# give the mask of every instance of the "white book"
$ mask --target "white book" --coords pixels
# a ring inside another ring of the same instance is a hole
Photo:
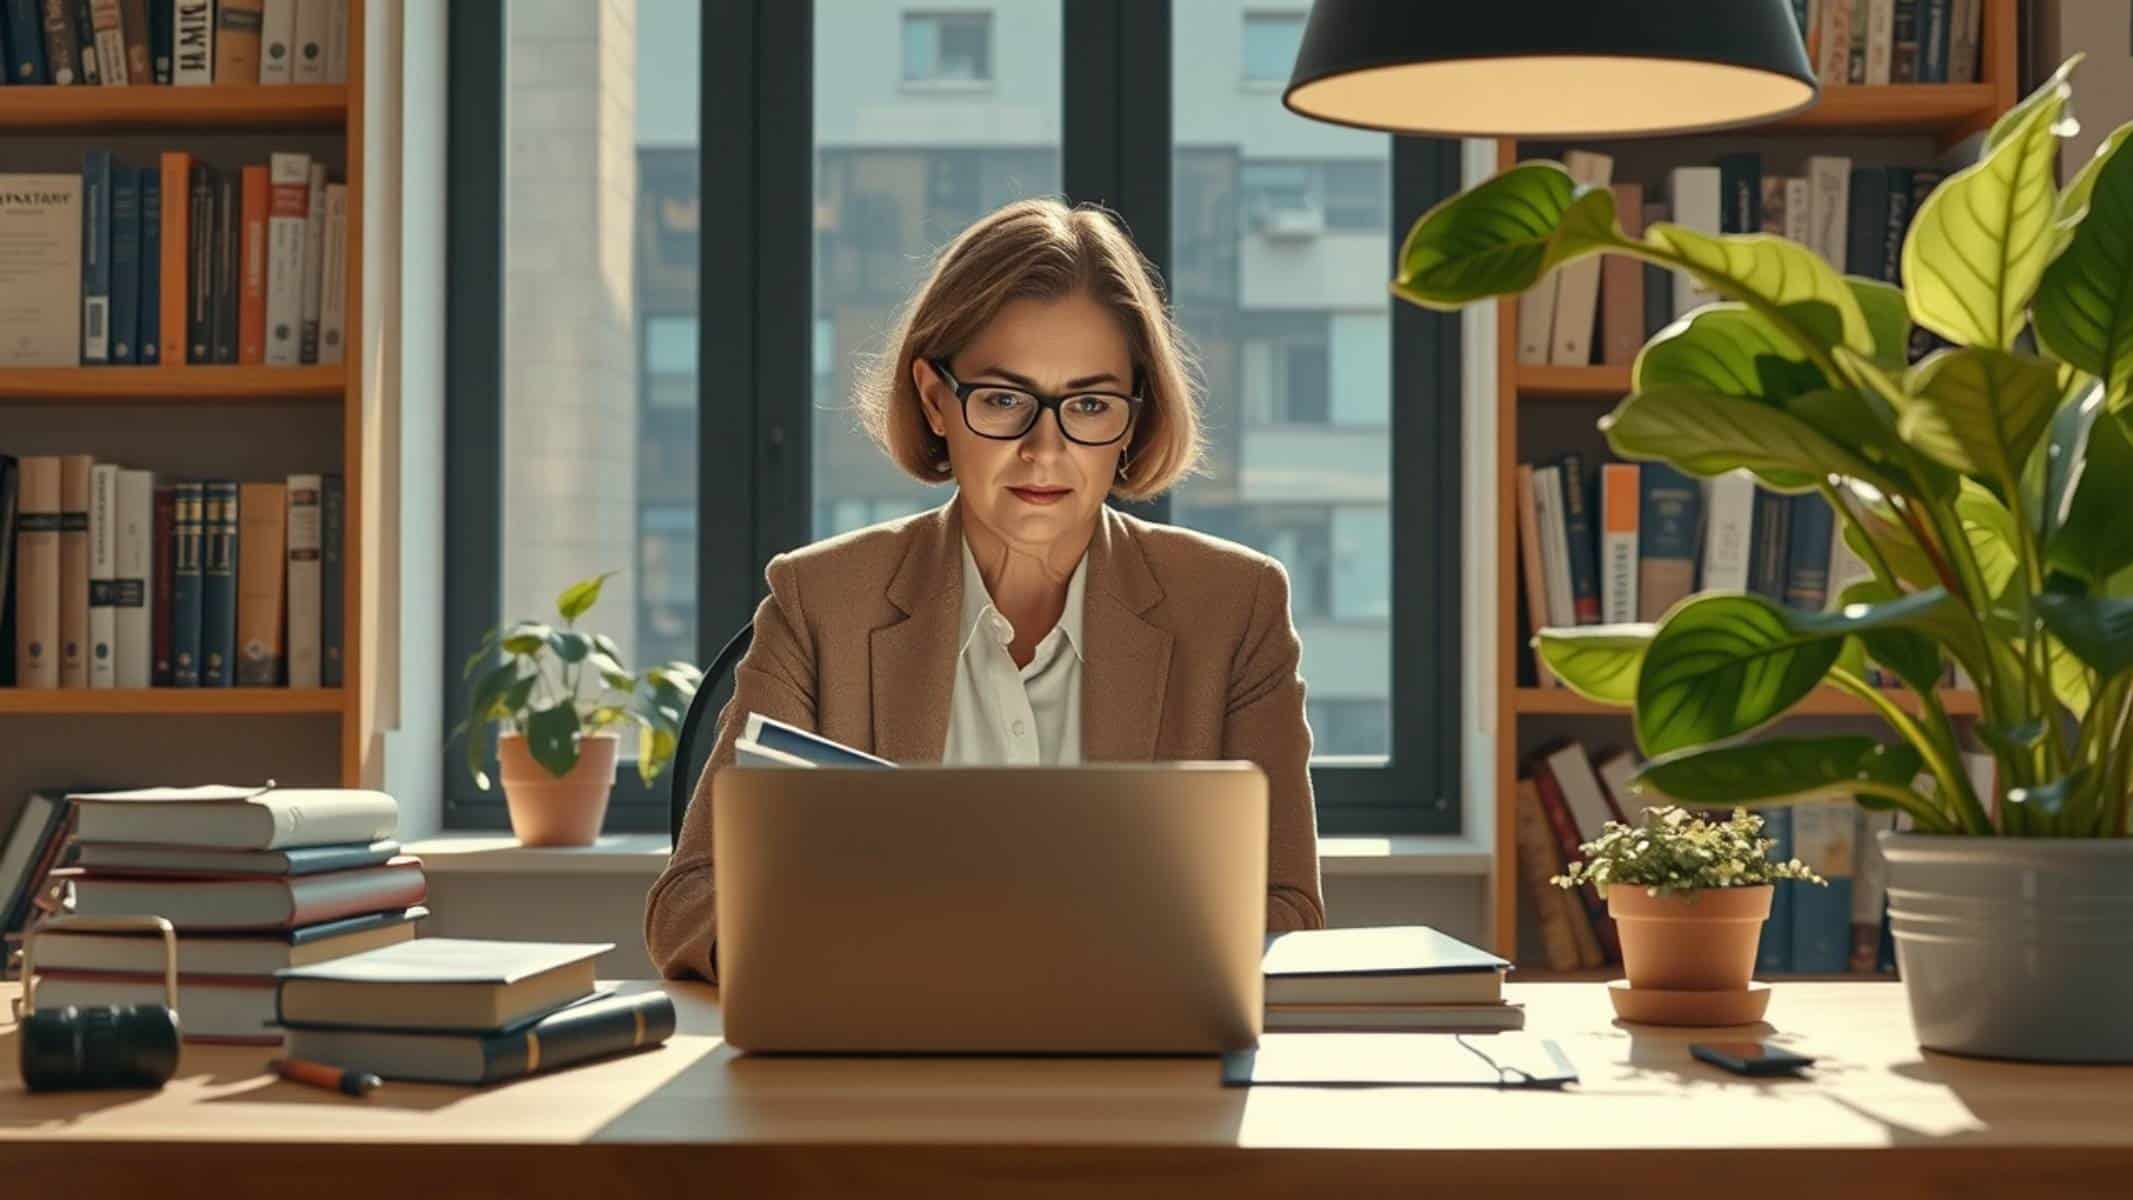
[[[1719,168],[1713,166],[1676,167],[1668,174],[1668,190],[1672,212],[1671,223],[1714,237],[1720,235],[1721,192]],[[1678,318],[1701,306],[1717,299],[1716,294],[1700,286],[1691,274],[1685,271],[1676,271],[1674,282],[1674,314]]]
[[[133,81],[129,78],[126,48],[119,0],[93,0],[90,7],[94,52],[99,72],[99,83],[103,86],[125,86],[136,82],[146,84],[148,80]]]
[[[1804,177],[1789,177],[1783,180],[1785,202],[1783,235],[1789,240],[1802,245],[1809,245],[1811,240],[1811,191],[1808,180]]]
[[[1582,840],[1589,841],[1598,839],[1614,815],[1582,743],[1571,742],[1546,756],[1546,766],[1554,778]]]
[[[325,47],[325,81],[329,84],[343,84],[347,83],[349,14],[347,0],[328,0],[328,14]]]
[[[1700,590],[1747,591],[1752,551],[1752,534],[1756,486],[1752,475],[1745,471],[1735,471],[1710,479],[1706,485],[1705,534]]]
[[[293,82],[293,72],[296,0],[264,0],[262,15],[262,36],[259,82],[263,85],[285,85]]]
[[[304,236],[300,339],[299,351],[301,363],[318,362],[318,335],[321,315],[326,173],[323,163],[313,162],[309,171],[307,197],[307,216]]]
[[[1814,64],[1818,78],[1825,85],[1848,83],[1851,30],[1855,0],[1826,0],[1821,6],[1818,52],[1817,60]]]
[[[1632,783],[1639,767],[1637,758],[1628,750],[1617,750],[1596,764],[1595,769],[1615,806],[1622,813],[1624,821],[1634,826],[1642,824],[1644,811],[1649,808],[1664,807],[1672,803],[1670,799],[1648,789],[1638,792]]]
[[[1893,53],[1893,28],[1895,0],[1867,0],[1867,53],[1865,67],[1865,82],[1870,85],[1886,85],[1891,82]]]
[[[287,477],[286,539],[287,543],[286,611],[288,684],[291,688],[321,686],[321,494],[324,480],[318,474],[296,474]]]
[[[1635,622],[1638,618],[1639,547],[1640,531],[1640,470],[1636,464],[1610,463],[1602,465],[1600,519],[1600,557],[1602,621],[1610,624]]]
[[[394,836],[398,808],[390,794],[368,790],[209,786],[69,794],[77,813],[76,837],[82,841],[266,850],[347,843],[370,843]]]
[[[277,153],[270,157],[270,190],[268,232],[268,267],[265,363],[272,365],[297,365],[300,361],[305,245],[309,208],[308,189],[312,171],[307,154]]]
[[[1953,0],[1948,30],[1949,48],[1946,60],[1948,83],[1977,83],[1981,43],[1981,22],[1983,5],[1980,0]]]
[[[89,523],[90,566],[89,573],[89,686],[93,689],[115,687],[115,612],[114,603],[116,572],[118,467],[100,462],[91,467],[91,489]]]
[[[1543,555],[1543,573],[1546,584],[1548,605],[1547,624],[1552,627],[1571,627],[1577,624],[1570,572],[1566,515],[1560,468],[1551,466],[1534,469],[1536,515],[1540,526]]]
[[[295,0],[293,81],[298,85],[326,83],[325,44],[330,14],[327,0]]]
[[[1517,362],[1526,365],[1546,365],[1550,360],[1555,302],[1561,274],[1559,270],[1550,272],[1520,296],[1517,303]]]
[[[1841,274],[1845,267],[1847,251],[1850,176],[1852,163],[1850,158],[1841,156],[1811,156],[1807,161],[1809,196],[1808,208],[1810,227],[1807,244],[1828,263]]]
[[[115,611],[116,686],[123,688],[146,688],[151,682],[153,611],[152,589],[154,553],[153,521],[155,474],[146,470],[123,469],[118,472]]]
[[[180,86],[204,86],[213,84],[214,44],[214,0],[171,0],[173,15],[173,83]]]
[[[77,171],[63,174],[0,174],[0,245],[7,249],[0,257],[0,366],[78,366],[82,359],[83,175]]]
[[[326,188],[325,216],[322,251],[320,308],[317,362],[321,364],[339,364],[344,358],[347,286],[347,190],[344,184],[329,184]]]
[[[1554,365],[1581,366],[1591,363],[1603,257],[1592,255],[1560,268],[1552,325],[1550,359]],[[1574,149],[1565,156],[1565,165],[1578,185],[1605,190],[1611,181],[1613,160],[1607,155]]]
[[[1878,834],[1884,831],[1893,831],[1896,825],[1894,812],[1879,812],[1857,809],[1855,813],[1855,837],[1856,841],[1851,920],[1856,925],[1869,925],[1879,930],[1888,876],[1886,860],[1880,850]]]
[[[187,1040],[209,1039],[278,1045],[281,1031],[275,1026],[276,981],[270,976],[256,978],[181,979],[178,990],[183,1036]],[[39,1006],[161,1005],[165,1002],[164,983],[160,976],[123,977],[56,974],[38,981]]]
[[[800,756],[760,745],[749,738],[743,737],[735,741],[735,765],[746,767],[815,769],[816,763]]]

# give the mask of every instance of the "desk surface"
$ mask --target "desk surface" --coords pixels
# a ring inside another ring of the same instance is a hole
[[[1815,1080],[1746,1081],[1692,1060],[1686,1044],[1730,1035],[1615,1025],[1600,984],[1514,985],[1533,1031],[1556,1037],[1580,1069],[1583,1083],[1567,1093],[1409,1089],[1221,1089],[1213,1059],[796,1059],[740,1056],[722,1042],[714,989],[666,984],[679,1008],[679,1033],[661,1049],[484,1090],[392,1083],[362,1102],[263,1076],[264,1049],[188,1047],[177,1079],[159,1093],[25,1094],[19,1085],[12,1025],[0,1038],[0,1175],[22,1170],[78,1193],[136,1187],[146,1174],[192,1173],[218,1190],[378,1195],[392,1184],[551,1191],[570,1180],[692,1191],[744,1183],[802,1193],[1078,1195],[1100,1185],[1107,1200],[1146,1195],[1292,1196],[1301,1190],[1415,1196],[1417,1186],[1487,1186],[1495,1196],[1614,1180],[1735,1195],[1948,1194],[2124,1194],[2133,1175],[2133,1068],[2058,1068],[1966,1060],[1917,1050],[1900,986],[1865,982],[1779,984],[1768,1026],[1729,1033],[1770,1038],[1822,1056]]]

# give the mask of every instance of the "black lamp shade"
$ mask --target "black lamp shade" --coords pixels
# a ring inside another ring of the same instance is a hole
[[[1813,105],[1819,90],[1788,0],[1314,0],[1283,104],[1300,115],[1332,123],[1402,133],[1448,136],[1621,137],[1718,129],[1766,121]]]

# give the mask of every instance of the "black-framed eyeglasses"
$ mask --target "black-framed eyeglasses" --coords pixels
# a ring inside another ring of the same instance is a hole
[[[944,359],[932,358],[927,361],[958,397],[967,429],[978,436],[998,440],[1016,440],[1029,433],[1045,409],[1052,410],[1066,439],[1081,445],[1102,446],[1115,443],[1130,431],[1142,397],[1104,391],[1079,391],[1062,395],[1050,395],[993,383],[963,383],[954,376]]]

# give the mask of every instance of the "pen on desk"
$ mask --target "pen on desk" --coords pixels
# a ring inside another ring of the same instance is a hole
[[[380,1078],[375,1074],[302,1060],[279,1058],[269,1061],[269,1070],[287,1080],[338,1091],[351,1096],[364,1097],[380,1086]]]

